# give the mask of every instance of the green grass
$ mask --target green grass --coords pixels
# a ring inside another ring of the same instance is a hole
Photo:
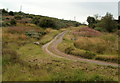
[[[117,73],[117,68],[111,68],[102,66],[92,65],[94,64],[89,64],[81,62],[77,62],[69,61],[66,60],[53,57],[44,53],[40,47],[33,44],[26,44],[26,45],[21,47],[18,51],[21,55],[20,60],[24,63],[22,64],[17,63],[15,64],[12,63],[6,66],[5,67],[6,70],[5,71],[3,74],[3,80],[16,81],[21,81],[19,80],[26,81],[83,81],[106,80],[117,80],[117,75],[113,75]],[[110,73],[108,73],[112,71],[114,72]],[[31,51],[28,50],[31,48]],[[33,60],[38,59],[35,61]]]

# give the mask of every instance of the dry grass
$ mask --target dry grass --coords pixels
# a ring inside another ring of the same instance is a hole
[[[90,53],[87,54],[90,55],[91,60],[92,59],[95,59],[104,61],[117,63],[118,57],[117,59],[118,55],[117,57],[118,53],[118,39],[116,34],[114,33],[100,33],[102,34],[96,37],[86,37],[78,35],[72,34],[73,31],[77,31],[78,30],[79,32],[80,28],[72,28],[70,32],[65,35],[63,39],[63,42],[58,45],[58,49],[62,51],[63,52],[64,52],[74,55],[79,56],[85,58],[89,58],[89,57],[88,55],[87,57],[86,51]],[[91,56],[91,53],[93,55],[97,55],[95,56]],[[82,51],[83,50],[85,51]]]
[[[90,28],[88,27],[81,27],[80,29],[76,30],[73,31],[73,35],[81,36],[88,37],[94,37],[102,35],[100,34],[102,33],[98,31]]]
[[[95,38],[83,37],[79,37],[74,43],[75,47],[77,47],[77,48],[86,50],[94,52],[100,54],[104,54],[105,53],[110,54],[113,53],[111,54],[117,53],[117,48],[116,44],[109,41],[104,40],[99,38]]]

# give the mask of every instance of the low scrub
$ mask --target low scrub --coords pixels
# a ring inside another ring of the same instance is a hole
[[[118,63],[118,57],[116,56],[101,56],[103,55],[99,56],[100,55],[96,56],[96,58],[94,59],[99,60],[109,62]]]
[[[77,56],[79,56],[85,58],[91,59],[95,57],[97,55],[95,53],[88,51],[87,51],[76,49],[70,47],[66,49],[65,48],[65,53],[70,54]]]
[[[89,51],[81,51],[75,50],[71,52],[71,54],[85,58],[91,59],[95,57],[96,55],[96,54]]]
[[[101,34],[99,31],[92,29],[88,27],[84,27],[80,28],[80,29],[73,32],[73,35],[80,36],[91,37],[100,36]]]

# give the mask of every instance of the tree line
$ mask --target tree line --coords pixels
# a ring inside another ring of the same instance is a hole
[[[105,13],[107,14],[100,19],[99,21],[98,16],[99,15],[93,16],[95,17],[88,16],[87,18],[88,26],[92,28],[100,31],[109,32],[113,32],[117,30],[117,28],[118,30],[120,26],[119,22],[118,24],[116,20],[115,22],[115,19],[114,19],[112,14],[108,13]]]

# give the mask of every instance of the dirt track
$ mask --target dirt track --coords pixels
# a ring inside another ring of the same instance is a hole
[[[85,59],[78,57],[66,54],[62,52],[57,49],[57,45],[62,42],[63,36],[69,31],[65,31],[61,33],[60,33],[51,41],[44,45],[43,46],[42,48],[44,51],[52,56],[60,58],[63,58],[69,60],[76,61],[80,61],[85,62],[92,63],[100,65],[104,65],[108,66],[108,65],[116,67],[118,67],[118,64],[105,62],[101,61],[86,59]]]

